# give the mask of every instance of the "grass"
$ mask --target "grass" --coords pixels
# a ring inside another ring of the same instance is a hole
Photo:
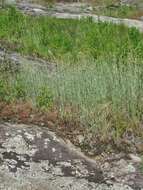
[[[76,21],[78,20],[59,20],[54,18],[42,17],[37,17],[25,16],[11,8],[6,11],[4,10],[0,12],[0,38],[1,42],[7,42],[7,46],[23,54],[29,54],[35,56],[43,57],[47,59],[69,60],[74,62],[81,57],[87,57],[92,58],[99,59],[99,57],[109,57],[113,55],[116,57],[124,57],[124,62],[130,53],[136,57],[142,57],[142,51],[143,47],[142,36],[136,29],[128,29],[124,26],[119,26],[111,24],[103,23],[93,23],[91,19]]]
[[[103,138],[110,137],[115,138],[121,137],[127,130],[133,130],[137,134],[141,135],[139,130],[139,125],[142,119],[142,114],[143,102],[142,98],[143,90],[142,82],[143,78],[142,73],[143,71],[142,62],[139,64],[131,59],[128,65],[123,65],[121,61],[119,64],[117,64],[116,60],[112,60],[84,61],[76,65],[69,66],[59,65],[56,71],[50,72],[44,66],[40,69],[36,66],[34,67],[27,62],[21,68],[21,70],[16,75],[10,74],[4,78],[2,78],[3,74],[1,74],[0,97],[1,101],[12,102],[20,100],[25,101],[27,100],[31,102],[36,106],[45,110],[55,107],[61,115],[61,117],[71,120],[78,120],[82,126],[91,127],[96,132],[101,133]]]
[[[143,107],[143,57],[142,53],[143,49],[143,35],[135,28],[128,28],[122,25],[116,25],[104,23],[93,23],[91,19],[77,21],[75,20],[64,20],[46,17],[37,17],[25,16],[18,12],[12,8],[0,12],[0,41],[8,47],[12,46],[14,50],[24,54],[42,57],[57,62],[57,66],[53,71],[49,71],[44,65],[40,67],[31,65],[27,62],[22,65],[17,72],[8,72],[12,70],[8,63],[4,62],[1,67],[0,84],[0,100],[10,102],[20,100],[30,100],[34,105],[43,109],[50,109],[55,106],[62,117],[70,120],[78,120],[80,125],[92,128],[94,132],[102,135],[102,138],[109,138],[116,139],[122,137],[126,132],[130,131],[139,136],[143,134],[140,131],[140,125],[142,121]]]

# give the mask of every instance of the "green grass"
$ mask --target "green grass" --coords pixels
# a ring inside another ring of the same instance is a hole
[[[6,11],[4,10],[0,12],[0,40],[8,42],[7,44],[15,50],[23,54],[28,54],[43,57],[47,59],[69,60],[74,62],[81,57],[91,57],[95,59],[99,59],[101,57],[112,57],[114,56],[120,58],[124,57],[124,62],[127,56],[131,54],[136,57],[143,57],[142,53],[143,47],[143,35],[139,33],[137,29],[129,29],[124,26],[119,26],[111,24],[103,23],[93,23],[91,19],[76,21],[78,20],[62,20],[53,18],[45,17],[35,17],[25,16],[11,8]]]
[[[141,135],[140,128],[140,123],[142,122],[143,106],[143,34],[134,28],[129,29],[122,25],[116,25],[104,23],[93,23],[91,19],[77,21],[75,20],[63,20],[45,17],[38,17],[24,16],[13,9],[4,10],[0,12],[0,40],[13,44],[17,44],[13,48],[20,53],[38,56],[57,62],[57,68],[51,72],[43,66],[39,68],[28,63],[24,63],[18,73],[12,73],[7,76],[7,72],[2,70],[1,74],[0,91],[0,99],[6,101],[13,101],[19,99],[32,101],[34,105],[44,108],[49,108],[55,105],[62,117],[67,117],[73,119],[77,119],[84,126],[93,128],[95,132],[100,132],[103,137],[107,137],[116,138],[120,137],[129,130],[134,131],[136,135]],[[6,64],[5,62],[2,67]]]

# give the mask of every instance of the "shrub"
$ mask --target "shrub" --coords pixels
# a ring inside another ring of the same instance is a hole
[[[46,109],[51,108],[51,107],[53,103],[53,98],[52,94],[50,90],[47,86],[43,86],[45,87],[41,87],[39,90],[39,94],[36,98],[36,103],[38,107],[42,109]]]
[[[17,78],[14,82],[13,89],[12,87],[12,92],[14,99],[20,99],[24,100],[26,97],[26,87],[23,80],[21,78]]]
[[[6,81],[2,79],[0,79],[0,101],[4,101],[8,102],[11,101],[12,97],[10,86],[8,85],[7,81]]]

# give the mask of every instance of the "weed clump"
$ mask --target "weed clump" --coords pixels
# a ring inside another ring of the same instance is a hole
[[[44,86],[45,87],[41,87],[39,90],[39,93],[37,97],[36,98],[36,104],[39,108],[43,109],[47,109],[52,107],[53,103],[53,97],[51,92],[50,89]]]

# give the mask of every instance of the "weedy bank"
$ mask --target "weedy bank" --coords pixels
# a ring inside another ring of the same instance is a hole
[[[13,8],[0,11],[0,38],[1,44],[7,48],[11,49],[25,55],[30,55],[43,58],[54,63],[54,69],[50,70],[45,65],[37,66],[30,65],[28,62],[19,66],[19,68],[14,69],[13,65],[5,60],[0,67],[0,100],[5,102],[30,101],[36,107],[45,111],[55,109],[58,111],[60,117],[67,121],[77,121],[76,123],[86,131],[90,129],[103,140],[112,140],[116,143],[117,139],[122,139],[127,134],[131,134],[137,137],[142,136],[142,132],[143,96],[143,35],[135,28],[128,28],[122,25],[115,25],[107,23],[93,23],[91,18],[84,20],[67,20],[45,17],[35,17],[23,15]]]

